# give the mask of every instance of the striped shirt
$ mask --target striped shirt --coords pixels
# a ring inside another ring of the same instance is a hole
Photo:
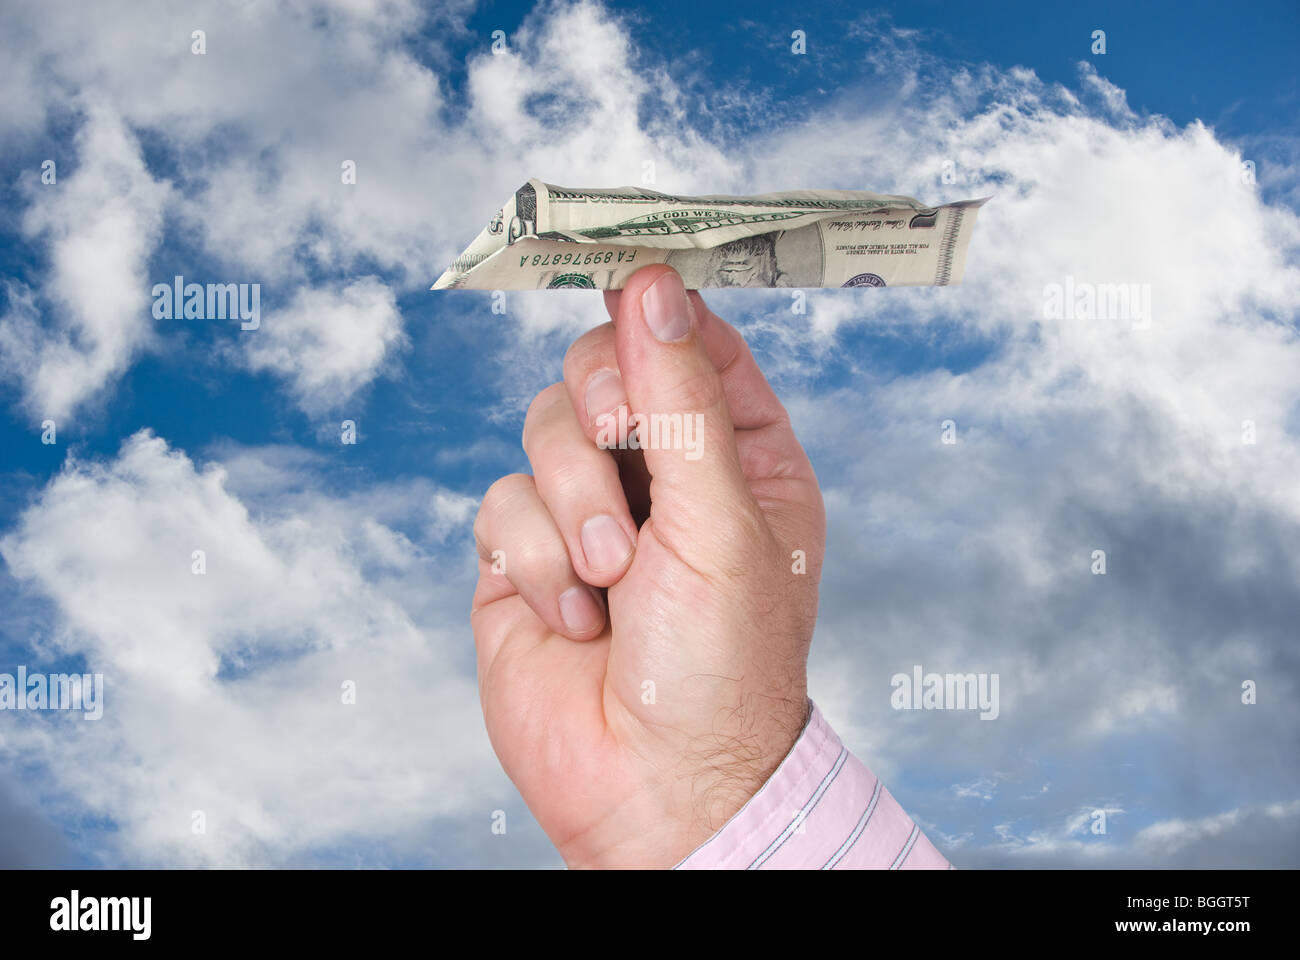
[[[716,833],[677,865],[677,869],[951,869],[951,864],[940,854],[870,770],[848,751],[813,703],[810,717],[795,746],[758,793]]]

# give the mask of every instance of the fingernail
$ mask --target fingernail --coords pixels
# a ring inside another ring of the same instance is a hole
[[[687,336],[690,331],[690,315],[685,290],[678,274],[674,271],[668,271],[642,293],[642,307],[646,323],[653,335],[662,342],[675,342]]]
[[[585,404],[590,424],[595,424],[598,417],[616,410],[620,405],[627,402],[627,397],[623,382],[618,373],[610,370],[602,370],[592,376],[588,382],[585,394]]]
[[[611,515],[598,515],[588,519],[582,526],[580,538],[588,566],[591,570],[603,572],[620,568],[632,551],[632,544],[622,526]]]
[[[559,608],[562,620],[570,633],[577,635],[589,634],[602,623],[604,618],[602,610],[590,588],[585,586],[575,586],[565,591],[559,598]]]

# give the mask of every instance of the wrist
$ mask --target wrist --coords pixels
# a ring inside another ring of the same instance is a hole
[[[726,826],[768,782],[797,744],[814,709],[805,692],[801,698],[802,708],[794,708],[795,699],[784,700],[787,708],[771,712],[745,736],[696,738],[673,749],[675,759],[661,777],[656,777],[624,802],[593,831],[560,848],[569,868],[640,869],[672,869]]]

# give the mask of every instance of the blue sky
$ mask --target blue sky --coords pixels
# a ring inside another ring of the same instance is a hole
[[[520,293],[496,316],[485,293],[432,294],[427,286],[526,177],[573,185],[634,184],[653,160],[659,189],[687,194],[830,186],[907,193],[932,203],[988,195],[961,288],[814,293],[804,317],[778,291],[710,293],[713,308],[741,327],[790,411],[826,490],[831,529],[811,690],[835,726],[957,865],[1296,865],[1300,850],[1295,644],[1300,412],[1296,42],[1300,10],[1281,2],[1228,11],[1198,4],[784,6],[324,4],[101,8],[86,16],[7,9],[1,82],[12,110],[0,124],[0,424],[0,670],[75,665],[107,674],[110,712],[87,733],[58,718],[0,716],[0,819],[25,825],[11,859],[96,865],[557,865],[557,859],[498,768],[478,717],[468,620],[474,508],[492,479],[527,466],[517,440],[528,399],[558,376],[565,346],[605,316],[596,296]],[[914,664],[1001,673],[1000,720],[890,710],[887,677]],[[1064,277],[1150,285],[1156,310],[1150,335],[1043,320],[1043,287]],[[261,284],[262,330],[241,332],[237,321],[151,319],[149,289],[180,273],[187,281]],[[383,705],[340,718],[328,692],[337,675],[363,675]],[[190,550],[202,543],[214,569],[200,593],[188,579]],[[197,844],[187,826],[192,809],[209,810],[215,828]],[[1111,810],[1106,837],[1079,829],[1078,818]],[[1239,704],[1241,679],[1260,681],[1260,704]],[[512,818],[505,839],[486,830],[494,809]],[[1109,553],[1105,579],[1087,572],[1096,548]],[[955,448],[937,441],[945,418],[961,429]],[[356,187],[339,184],[341,160],[357,161]],[[808,55],[790,54],[792,30],[808,31]],[[341,420],[356,421],[359,443],[339,444]],[[189,53],[193,28],[207,30],[207,54]],[[508,56],[489,53],[495,29],[508,35]],[[1259,424],[1259,443],[1242,445],[1243,420]],[[39,442],[44,419],[57,421],[58,443]],[[1089,53],[1094,29],[1106,31],[1106,55]],[[56,160],[57,184],[39,182],[44,160]],[[1236,177],[1242,159],[1255,163],[1257,184]]]

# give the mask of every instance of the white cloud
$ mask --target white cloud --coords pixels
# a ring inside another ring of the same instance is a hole
[[[1284,647],[1300,600],[1293,543],[1300,530],[1300,378],[1300,267],[1296,261],[1300,219],[1240,181],[1238,155],[1204,126],[1133,115],[1118,88],[1084,68],[1082,96],[1041,83],[1030,71],[958,70],[910,48],[884,61],[898,76],[875,110],[862,117],[860,90],[749,147],[765,183],[815,183],[831,169],[847,183],[944,200],[995,194],[980,213],[963,286],[947,290],[813,292],[807,318],[791,316],[786,302],[705,294],[723,316],[758,308],[746,329],[762,343],[759,358],[778,372],[797,430],[824,481],[830,536],[818,636],[812,652],[813,695],[828,689],[847,740],[874,766],[923,779],[931,766],[977,772],[1013,767],[1028,754],[1070,752],[1081,765],[1141,733],[1203,737],[1227,770],[1250,769],[1287,750],[1300,721]],[[902,717],[889,709],[883,678],[918,661],[937,670],[1000,672],[1002,714],[990,725],[941,714]],[[1044,286],[1070,277],[1082,282],[1149,284],[1154,312],[1149,330],[1116,319],[1091,322],[1044,319]],[[1254,728],[1239,704],[1240,680],[1261,675],[1282,686]],[[920,370],[908,374],[846,345],[863,332],[893,341]],[[938,344],[976,347],[968,369],[934,369]],[[1108,552],[1108,576],[1091,575],[1091,553]],[[940,443],[940,423],[957,422],[957,445]],[[943,161],[954,160],[958,183],[942,184]],[[1242,443],[1245,419],[1258,425],[1258,443]],[[1157,759],[1173,773],[1186,754]],[[827,368],[847,384],[827,389]],[[1081,782],[1054,785],[1065,798]]]
[[[105,675],[106,703],[103,720],[25,718],[8,724],[1,759],[20,764],[37,759],[47,771],[43,784],[60,810],[109,817],[119,826],[104,854],[113,863],[240,866],[284,863],[359,837],[373,843],[401,841],[409,852],[426,846],[420,835],[436,817],[472,815],[483,821],[510,796],[483,733],[472,670],[448,668],[473,656],[457,613],[470,586],[471,567],[458,561],[442,568],[407,537],[348,502],[312,493],[282,512],[264,485],[257,516],[227,488],[227,471],[217,463],[202,468],[155,436],[140,432],[110,462],[71,461],[1,542],[0,551],[14,576],[52,601],[58,616],[44,653],[84,655],[87,670]],[[408,492],[407,510],[468,526],[467,511],[453,493]],[[191,813],[205,811],[207,835],[191,834]],[[192,573],[192,551],[206,551],[206,575]],[[356,683],[356,705],[340,702],[343,682]],[[405,596],[419,593],[422,606],[407,606]],[[389,489],[393,510],[401,490]]]
[[[1129,835],[1121,826],[1123,810],[1107,807],[1107,834],[1091,834],[1092,809],[1082,810],[1067,818],[1064,824],[1028,829],[1015,822],[998,823],[991,832],[996,842],[976,844],[960,837],[957,865],[974,868],[1230,869],[1245,866],[1284,868],[1293,866],[1300,843],[1300,799],[1287,802],[1238,807],[1205,817],[1157,821]]]
[[[433,9],[414,3],[230,4],[211,2],[181,8],[158,2],[20,12],[0,45],[15,84],[44,66],[51,81],[27,89],[50,112],[62,108],[65,98],[92,87],[123,130],[145,131],[163,145],[185,189],[154,200],[147,218],[105,220],[119,199],[106,184],[102,197],[83,195],[67,201],[66,211],[106,207],[90,258],[125,308],[93,315],[103,347],[76,370],[24,376],[32,404],[46,408],[51,389],[71,397],[60,413],[116,380],[150,326],[147,317],[128,314],[150,288],[140,273],[160,214],[172,215],[228,282],[261,283],[265,315],[323,275],[336,285],[378,268],[395,293],[424,291],[498,206],[531,175],[578,183],[638,183],[652,170],[662,189],[711,189],[730,162],[728,151],[693,132],[664,65],[642,62],[617,17],[597,4],[582,2],[541,7],[510,36],[508,52],[496,57],[488,45],[468,59],[463,103],[449,103],[445,81],[433,68],[447,65],[444,42],[463,33],[467,2]],[[327,374],[343,371],[345,383],[364,385],[380,368],[368,354],[394,346],[397,338],[319,337],[311,326],[298,323],[291,333],[303,335]],[[279,344],[253,353],[287,376],[291,392],[314,413],[332,387],[311,385],[311,372],[282,357],[293,345]],[[539,330],[578,330],[573,301],[548,297],[519,300],[521,311]],[[20,308],[9,321],[19,342],[35,320]],[[192,54],[190,33],[206,23],[206,54]],[[416,61],[406,42],[424,27],[419,46],[428,62]],[[343,162],[355,163],[356,184],[342,182]],[[644,130],[638,121],[652,102],[654,121]],[[173,265],[159,261],[162,276],[171,277]],[[15,131],[31,122],[15,114]]]
[[[320,413],[342,407],[360,389],[373,380],[392,350],[406,342],[394,295],[377,277],[365,277],[338,288],[302,288],[290,304],[265,315],[258,330],[245,333],[245,362],[255,371],[270,370],[285,378],[298,404],[309,413]]]
[[[975,799],[987,801],[993,800],[997,792],[997,786],[996,779],[983,778],[964,784],[953,784],[952,789],[956,797],[967,799]]]
[[[1208,840],[1216,840],[1229,836],[1247,825],[1247,821],[1258,818],[1276,821],[1281,824],[1288,824],[1293,832],[1300,823],[1300,799],[1288,802],[1272,804],[1252,809],[1237,808],[1217,814],[1191,820],[1174,819],[1157,822],[1139,830],[1134,843],[1156,857],[1168,857],[1178,854],[1186,848]]]
[[[55,183],[27,185],[30,204],[22,220],[25,237],[47,243],[51,269],[39,292],[11,284],[11,309],[0,321],[0,370],[22,383],[29,414],[61,421],[121,373],[150,342],[152,327],[145,267],[160,232],[164,207],[172,195],[168,184],[156,182],[145,167],[138,143],[116,109],[99,99],[81,100],[85,120],[76,138],[76,163],[61,157],[55,168]]]

